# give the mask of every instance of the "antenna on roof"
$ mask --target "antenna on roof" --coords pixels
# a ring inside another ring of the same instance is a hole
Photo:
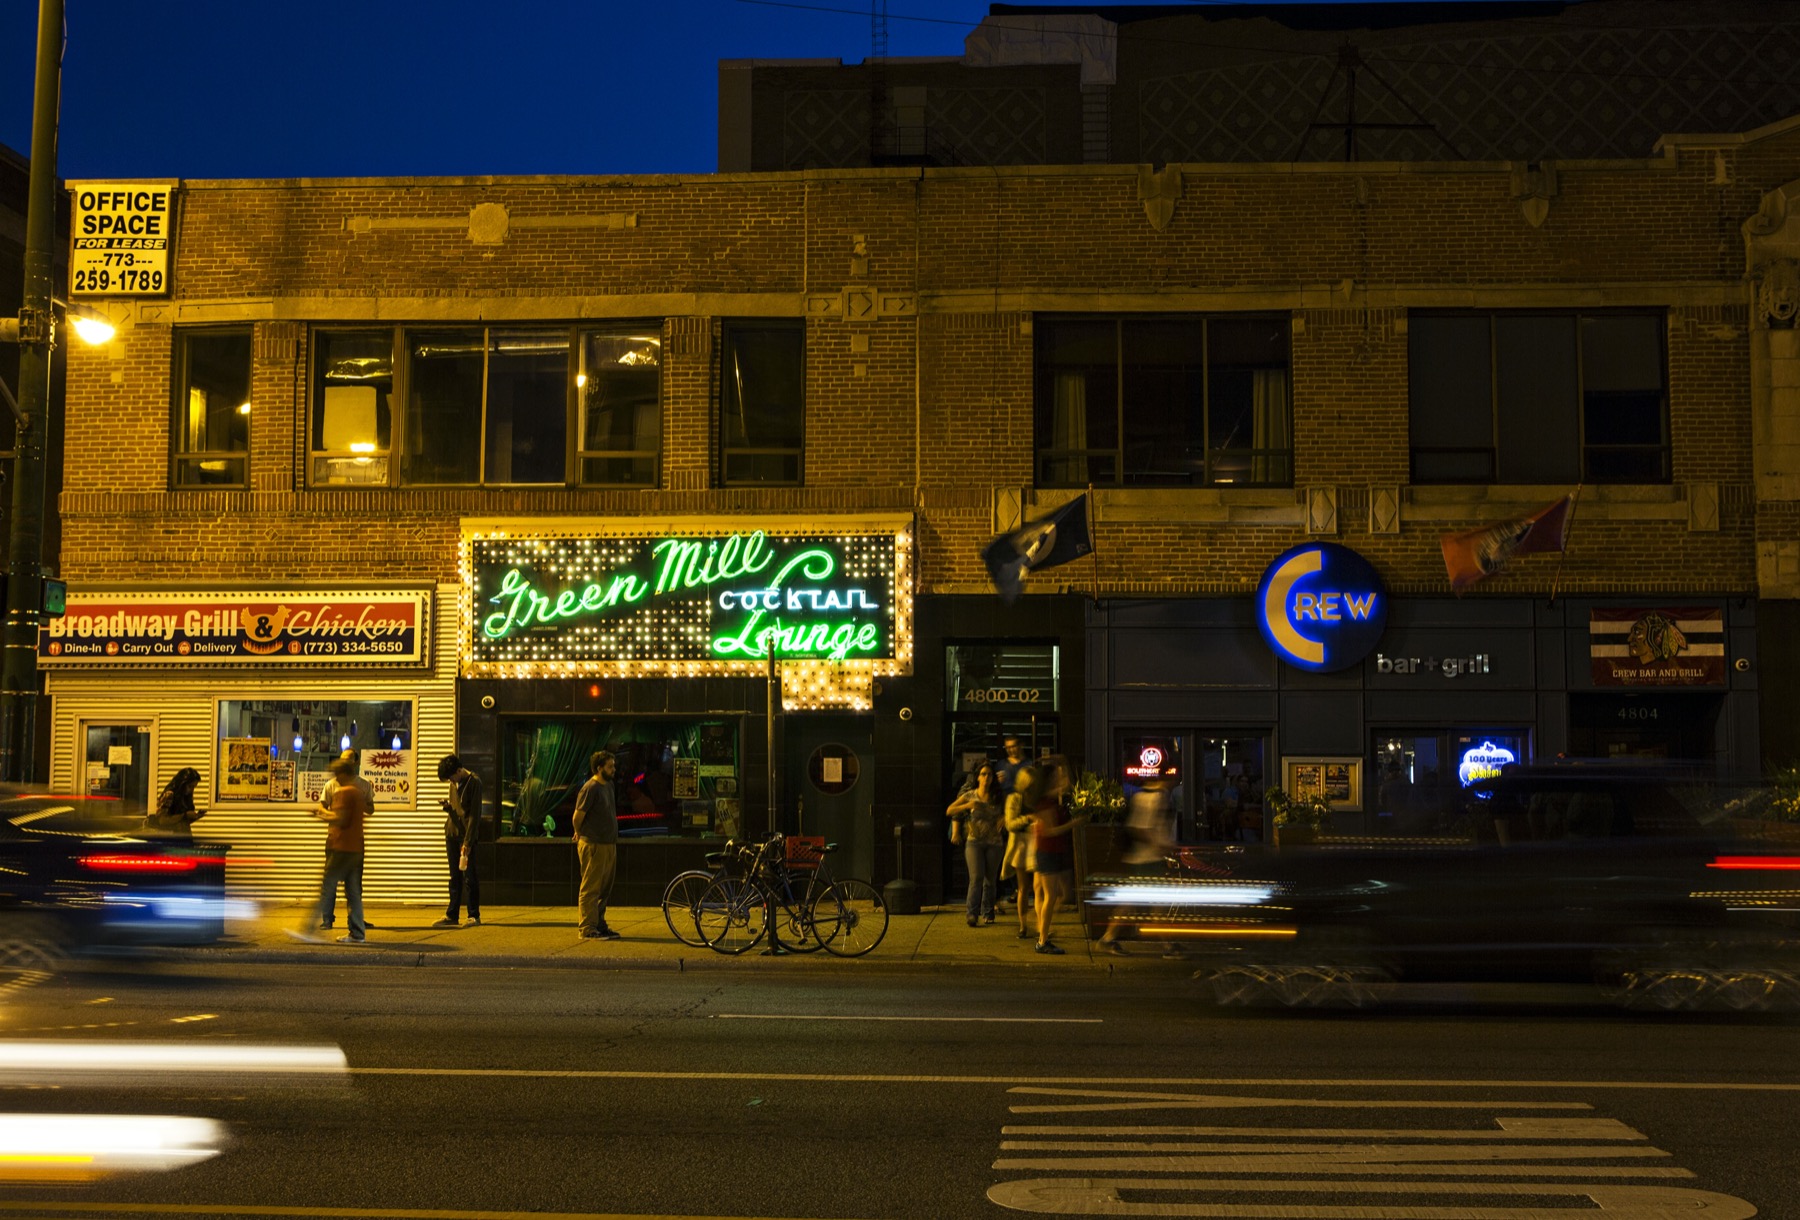
[[[888,56],[888,23],[887,0],[871,0],[870,51],[868,61],[870,85],[869,106],[869,161],[871,165],[881,164],[887,141],[887,114],[886,63]]]
[[[1388,81],[1370,64],[1365,61],[1354,44],[1346,42],[1340,47],[1336,69],[1321,95],[1313,121],[1304,129],[1294,160],[1303,160],[1307,144],[1316,130],[1342,132],[1344,161],[1358,161],[1358,133],[1366,131],[1416,131],[1429,132],[1444,144],[1456,159],[1466,159],[1459,149],[1430,122]],[[1358,72],[1363,70],[1413,117],[1414,123],[1397,123],[1358,121]],[[1337,122],[1321,121],[1340,78],[1344,83],[1343,119]]]

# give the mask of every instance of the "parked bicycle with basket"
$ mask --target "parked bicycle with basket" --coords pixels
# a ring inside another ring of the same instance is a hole
[[[870,883],[857,879],[832,880],[825,860],[838,846],[813,837],[787,836],[776,833],[759,844],[729,847],[719,861],[723,870],[692,905],[696,934],[718,953],[741,955],[768,937],[772,951],[808,952],[821,948],[834,956],[855,957],[871,952],[885,936],[889,915],[880,893]]]

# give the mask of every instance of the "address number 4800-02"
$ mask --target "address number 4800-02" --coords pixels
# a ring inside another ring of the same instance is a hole
[[[1041,702],[1043,692],[1038,688],[977,688],[963,691],[961,697],[963,702],[972,704],[991,703],[1032,703]]]

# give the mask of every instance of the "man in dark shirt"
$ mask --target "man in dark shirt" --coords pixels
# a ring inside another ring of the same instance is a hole
[[[439,778],[449,783],[449,796],[440,803],[446,814],[444,829],[449,877],[449,899],[445,918],[435,922],[434,927],[459,927],[465,887],[470,924],[480,925],[479,885],[473,857],[482,811],[482,785],[478,777],[464,767],[458,755],[450,753],[439,762]]]
[[[574,810],[573,830],[580,868],[578,899],[578,927],[580,938],[616,940],[621,936],[606,924],[605,910],[616,873],[618,831],[615,788],[616,760],[610,752],[601,749],[590,756],[592,775],[579,792]]]
[[[1023,749],[1017,736],[1009,734],[1003,737],[1002,746],[1005,761],[994,766],[994,783],[1002,797],[1009,795],[1014,791],[1015,778],[1019,769],[1027,763]]]

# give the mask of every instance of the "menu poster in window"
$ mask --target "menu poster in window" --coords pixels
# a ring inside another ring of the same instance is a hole
[[[703,763],[714,765],[727,765],[735,769],[736,755],[735,735],[729,726],[711,724],[704,726],[699,743],[700,756]]]
[[[369,750],[362,753],[359,775],[370,783],[374,798],[378,804],[408,806],[413,804],[414,780],[414,751],[410,749],[397,750]]]
[[[672,794],[675,799],[697,799],[700,794],[700,764],[698,759],[679,757],[673,760],[673,789]]]
[[[293,759],[271,759],[269,766],[269,781],[268,800],[277,803],[291,803],[295,800],[296,784],[296,765]]]
[[[1351,800],[1353,796],[1351,768],[1348,764],[1327,763],[1324,770],[1323,795],[1328,802],[1337,805]]]
[[[719,799],[714,802],[714,833],[729,838],[737,838],[741,831],[740,803],[735,799]]]
[[[332,777],[328,771],[306,771],[299,774],[299,785],[302,798],[307,804],[316,804],[320,801],[324,788]]]
[[[1290,765],[1290,798],[1301,799],[1324,795],[1325,786],[1323,765],[1315,763],[1296,763]]]
[[[1320,798],[1334,811],[1354,812],[1362,808],[1362,761],[1356,757],[1321,758],[1284,759],[1287,795],[1297,800]]]
[[[219,797],[223,800],[268,800],[270,773],[270,738],[223,738],[220,743],[221,755]]]
[[[714,794],[721,797],[735,797],[737,793],[737,779],[733,777],[719,777],[714,780]]]

